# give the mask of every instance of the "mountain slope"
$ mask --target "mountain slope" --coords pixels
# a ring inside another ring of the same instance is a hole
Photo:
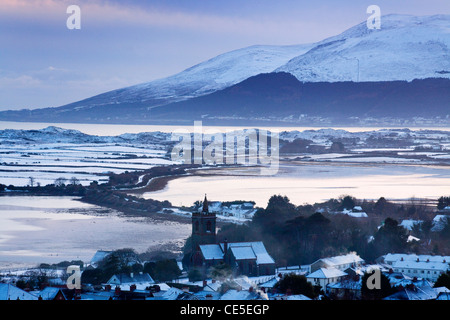
[[[271,72],[291,59],[309,50],[313,46],[309,44],[304,45],[282,46],[253,46],[228,52],[196,65],[170,77],[109,92],[68,105],[62,108],[79,109],[96,107],[104,105],[127,104],[145,104],[149,107],[161,105],[210,93],[230,86],[257,74]]]
[[[403,15],[388,15],[382,17],[380,30],[369,30],[364,22],[334,37],[329,38],[316,44],[311,50],[290,60],[289,62],[275,70],[292,73],[301,81],[308,82],[363,81],[387,81],[420,79],[438,77],[450,78],[450,15],[440,15],[419,17]]]
[[[376,119],[382,119],[385,123],[417,125],[412,118],[433,118],[434,124],[450,124],[450,79],[423,79],[410,81],[364,82],[300,82],[291,74],[282,72],[257,75],[235,85],[211,94],[149,110],[148,119],[155,121],[163,121],[167,119],[180,123],[203,119],[204,124],[227,124],[239,122],[243,124],[256,123],[277,123],[310,125],[331,124],[351,125],[368,124]]]

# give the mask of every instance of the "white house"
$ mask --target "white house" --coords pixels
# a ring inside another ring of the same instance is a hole
[[[351,252],[351,253],[344,255],[337,256],[325,258],[320,259],[310,265],[310,272],[313,272],[321,268],[335,268],[343,271],[348,268],[355,267],[359,266],[365,262],[360,256],[355,253],[357,252]]]
[[[145,290],[145,288],[151,286],[155,284],[155,282],[148,273],[144,273],[140,272],[141,273],[135,273],[125,274],[125,273],[113,275],[107,282],[108,285],[116,285],[116,286],[126,290],[132,285],[136,286],[136,290]]]
[[[446,223],[450,223],[450,216],[448,215],[443,215],[439,214],[434,217],[432,222],[433,224],[433,226],[431,230],[435,232],[439,232],[445,227]]]
[[[422,278],[431,281],[435,282],[441,274],[446,272],[449,268],[450,256],[426,255],[404,254],[387,254],[384,258],[384,262],[388,265],[392,267],[393,271],[402,273],[410,277]]]
[[[323,289],[326,290],[325,289],[328,284],[337,282],[341,281],[343,277],[347,276],[347,273],[344,272],[338,269],[331,267],[327,268],[320,268],[306,276],[308,282],[309,282],[314,286],[319,286]]]

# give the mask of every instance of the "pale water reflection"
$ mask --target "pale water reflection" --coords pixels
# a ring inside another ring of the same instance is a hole
[[[0,268],[24,265],[33,265],[44,262],[53,263],[65,260],[72,260],[81,259],[87,263],[97,250],[113,250],[123,248],[132,248],[139,252],[144,252],[150,248],[155,248],[167,244],[182,246],[185,240],[190,234],[190,225],[176,222],[156,222],[147,218],[133,218],[121,216],[116,212],[76,201],[69,197],[6,196],[5,196],[0,198]]]
[[[450,194],[450,169],[445,167],[375,164],[347,164],[304,163],[295,165],[283,165],[276,176],[207,176],[188,176],[169,181],[168,185],[161,191],[144,193],[143,197],[159,200],[168,200],[177,206],[183,205],[190,206],[197,200],[202,200],[202,196],[207,193],[210,200],[227,201],[240,200],[255,201],[257,206],[265,207],[270,197],[275,194],[286,195],[294,204],[299,205],[307,203],[311,204],[348,194],[360,199],[376,199],[383,197],[390,199],[402,199],[419,198],[436,199],[440,196]]]

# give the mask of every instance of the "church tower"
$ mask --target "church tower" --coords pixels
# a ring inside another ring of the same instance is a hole
[[[192,252],[194,253],[199,250],[199,245],[206,244],[216,244],[216,217],[215,213],[209,213],[208,201],[206,195],[205,196],[201,212],[194,212],[192,215],[192,238],[191,236],[192,244]]]

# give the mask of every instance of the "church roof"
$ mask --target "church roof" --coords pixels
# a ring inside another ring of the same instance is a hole
[[[229,250],[231,250],[234,256],[238,260],[252,260],[256,259],[256,264],[272,264],[276,262],[273,259],[269,254],[264,246],[263,242],[259,241],[260,242],[237,242],[227,243]],[[219,260],[223,259],[224,253],[224,242],[219,244],[207,244],[199,246],[203,256],[205,260]]]
[[[254,260],[256,259],[256,255],[251,246],[232,246],[230,249],[232,252],[236,260]]]
[[[223,252],[218,244],[207,244],[205,245],[201,245],[199,246],[203,256],[205,260],[219,260],[223,259]]]

